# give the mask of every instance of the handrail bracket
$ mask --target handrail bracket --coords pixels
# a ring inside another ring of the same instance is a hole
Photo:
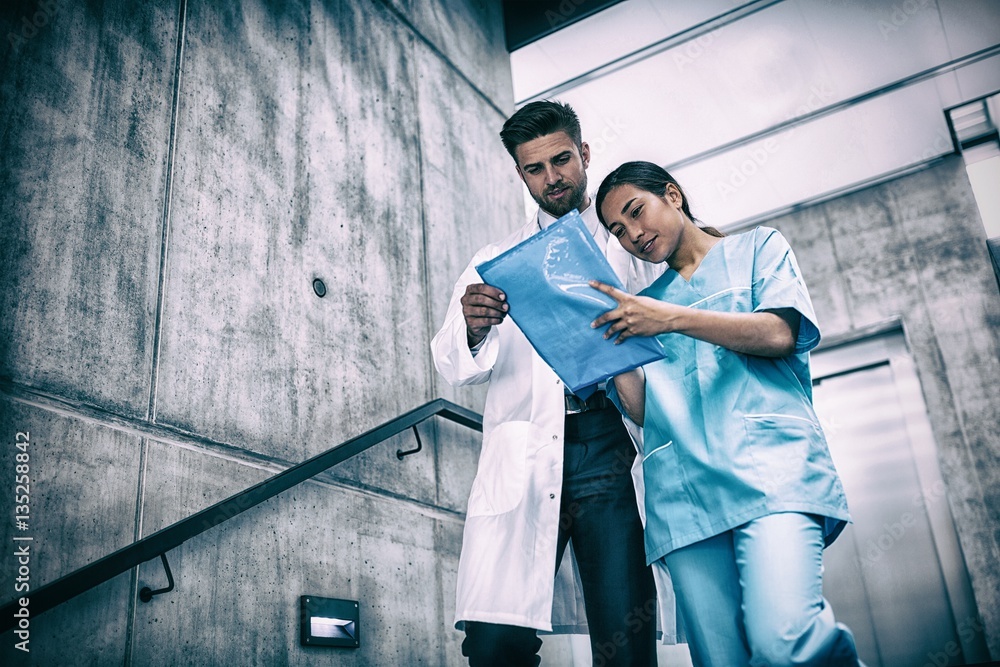
[[[422,450],[422,442],[418,432],[417,425],[413,425],[412,428],[417,444],[416,448],[408,450],[397,449],[396,455],[399,460],[403,460],[407,456],[418,453]]]
[[[165,553],[161,553],[160,556],[168,581],[168,586],[164,588],[153,590],[147,586],[142,588],[139,592],[139,597],[142,602],[147,603],[151,601],[154,596],[169,592],[174,589],[174,580]]]

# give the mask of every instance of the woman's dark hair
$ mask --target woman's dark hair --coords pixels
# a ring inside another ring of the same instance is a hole
[[[635,161],[622,164],[608,175],[602,182],[598,189],[595,202],[597,214],[602,224],[607,225],[601,210],[605,198],[617,187],[625,185],[631,185],[639,189],[653,194],[659,197],[664,197],[669,184],[673,184],[682,195],[682,211],[692,222],[698,222],[697,218],[691,213],[688,198],[678,182],[664,169],[657,164],[641,161]],[[713,236],[724,237],[723,233],[713,227],[699,225],[700,229]]]
[[[576,114],[569,104],[544,100],[530,103],[521,108],[505,122],[500,134],[503,144],[513,159],[517,161],[516,150],[519,146],[539,137],[563,130],[579,148],[582,143],[580,123]]]

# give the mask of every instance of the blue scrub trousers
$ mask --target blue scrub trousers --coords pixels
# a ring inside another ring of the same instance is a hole
[[[702,667],[860,666],[852,634],[846,626],[835,622],[832,610],[822,595],[822,563],[823,535],[819,521],[811,515],[790,512],[768,515],[726,532],[676,550],[664,556],[673,584],[695,666]]]

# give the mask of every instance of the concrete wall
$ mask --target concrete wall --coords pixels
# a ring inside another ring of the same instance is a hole
[[[513,104],[499,2],[386,0],[202,3],[168,0],[142,3],[42,1],[4,4],[0,21],[0,267],[0,468],[13,491],[16,431],[30,431],[31,517],[30,585],[37,587],[439,395],[456,396],[438,381],[427,351],[456,278],[476,248],[521,223],[524,209],[518,183],[496,134]],[[451,628],[462,515],[477,456],[477,435],[457,426],[426,423],[424,452],[399,462],[394,451],[413,446],[412,434],[400,435],[313,482],[306,483],[168,553],[178,589],[145,605],[135,598],[139,587],[165,585],[160,563],[154,560],[32,620],[30,656],[14,650],[12,633],[0,635],[0,664],[282,664],[461,665],[460,634]],[[298,645],[297,598],[304,594],[360,600],[363,628],[361,650],[304,649]],[[13,494],[4,493],[0,601],[14,598]],[[328,285],[322,300],[311,289],[317,276]]]
[[[440,394],[475,406],[482,392],[455,392],[436,379],[427,351],[456,277],[476,248],[523,220],[521,192],[495,133],[513,106],[498,3],[390,0],[212,3],[7,2],[0,11],[0,399],[0,468],[9,486],[1,501],[0,602],[14,597],[13,498],[17,431],[30,431],[30,521],[32,586],[41,585]],[[2,664],[460,664],[461,634],[450,628],[464,504],[476,459],[477,436],[451,424],[421,425],[426,451],[399,463],[394,451],[414,445],[404,434],[169,553],[178,589],[147,604],[136,601],[139,587],[165,585],[160,564],[152,561],[32,620],[30,656],[15,651],[12,633],[0,636]],[[888,318],[901,317],[920,373],[955,519],[992,652],[1000,656],[1000,448],[995,378],[1000,377],[1000,303],[964,169],[954,158],[925,171],[772,221],[797,248],[826,336],[849,336]],[[358,599],[362,606],[364,647],[358,651],[299,648],[296,603],[301,594]],[[567,660],[567,643],[549,637],[543,650],[555,665]],[[317,276],[327,283],[327,297],[317,299],[310,284]]]
[[[952,156],[929,169],[767,222],[788,237],[805,275],[825,338],[846,340],[890,319],[900,319],[918,372],[938,448],[939,460],[953,516],[992,656],[1000,659],[1000,430],[1000,406],[997,389],[1000,378],[1000,299],[986,246],[985,234],[962,160]]]

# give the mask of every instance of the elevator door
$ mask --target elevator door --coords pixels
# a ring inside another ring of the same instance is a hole
[[[853,630],[861,656],[869,667],[909,667],[961,665],[988,659],[972,596],[965,563],[958,543],[938,465],[936,448],[915,369],[901,333],[892,333],[813,354],[814,402],[842,480],[854,522],[825,553],[824,592],[839,620]]]

